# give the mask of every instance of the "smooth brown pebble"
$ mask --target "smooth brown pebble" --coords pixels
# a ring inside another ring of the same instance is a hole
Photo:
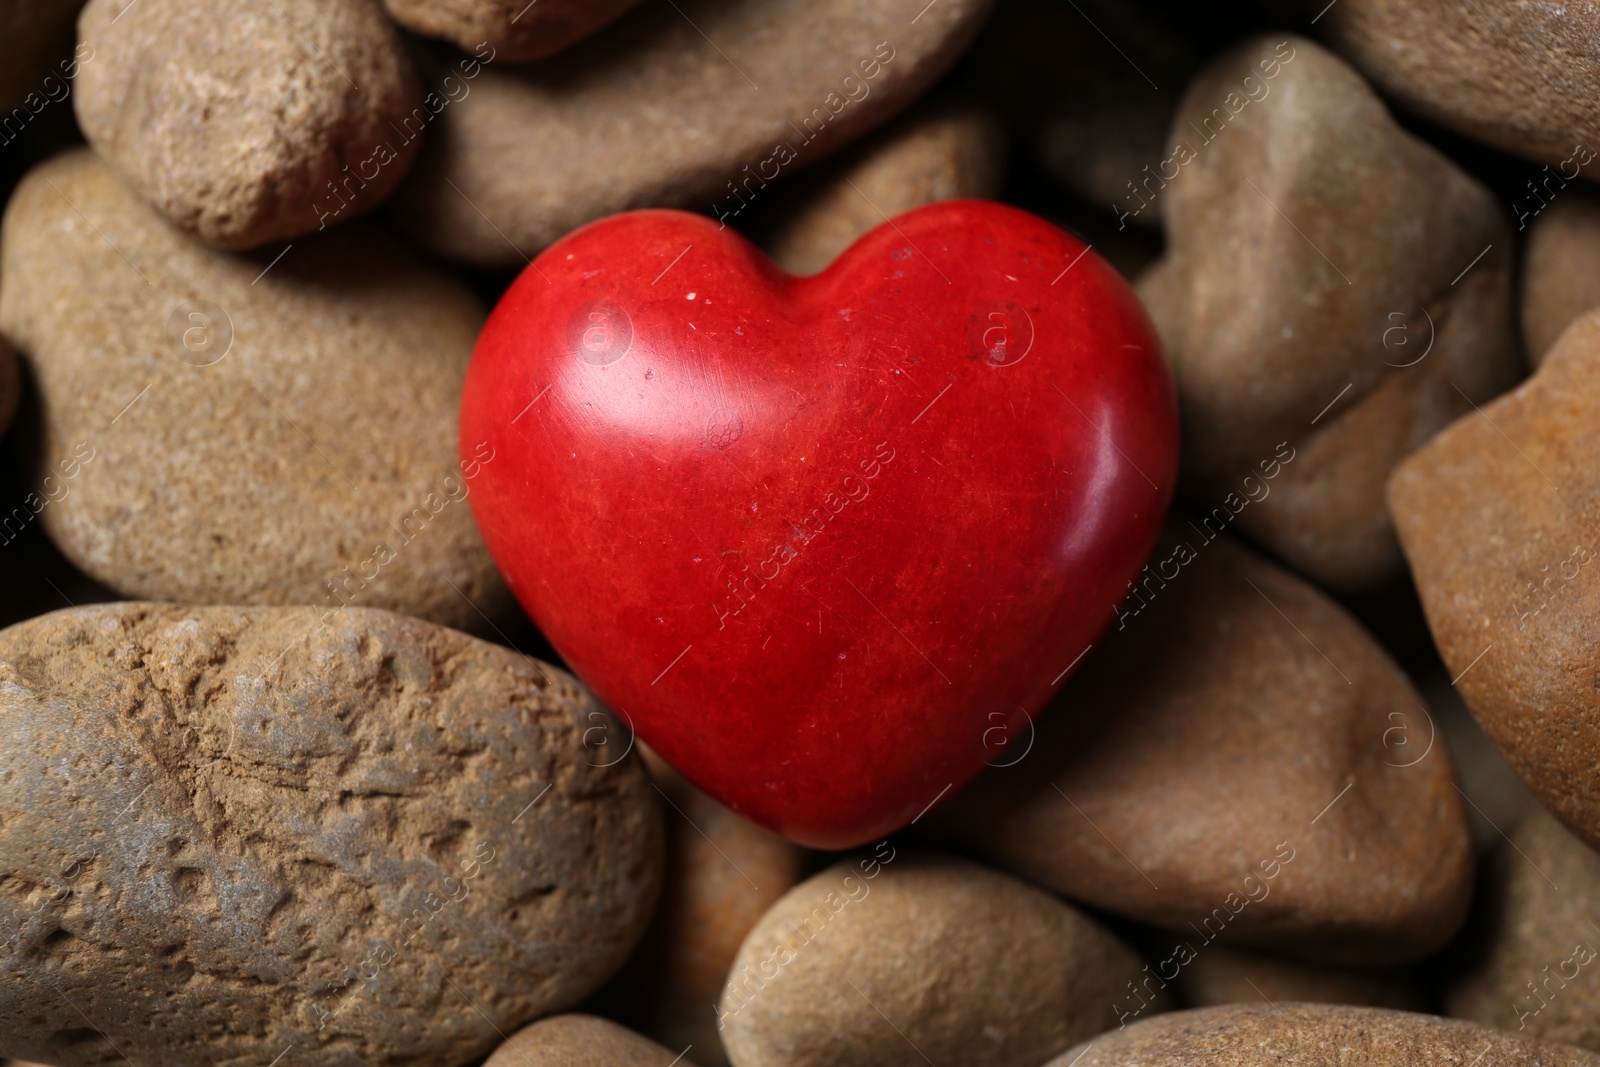
[[[1378,966],[1413,961],[1445,945],[1466,917],[1475,855],[1448,751],[1442,743],[1425,748],[1429,716],[1405,675],[1345,611],[1314,587],[1223,535],[1207,541],[1202,525],[1179,520],[1165,532],[1137,589],[1058,700],[995,766],[928,818],[929,830],[946,834],[990,861],[1068,897],[1181,935],[1152,968],[1163,974],[1219,939],[1229,947],[1256,946],[1327,964]]]
[[[323,626],[314,608],[232,608],[123,603],[49,614],[0,632],[0,963],[0,1052],[75,1066],[123,1061],[184,1066],[267,1058],[292,1045],[296,1062],[327,1067],[469,1062],[491,1051],[500,1032],[581,1001],[621,965],[646,926],[660,881],[661,823],[654,792],[636,759],[607,764],[591,737],[601,707],[571,676],[499,646],[395,613],[356,609]]]
[[[757,5],[716,0],[649,0],[608,30],[537,65],[516,69],[486,65],[465,95],[445,111],[427,150],[396,202],[400,218],[414,236],[438,253],[476,265],[518,268],[556,238],[596,218],[635,207],[688,207],[730,221],[776,179],[816,162],[902,109],[946,71],[980,27],[994,0],[942,0],[915,18],[895,7],[840,0],[773,0]]]
[[[73,51],[74,23],[83,0],[0,0],[0,121],[0,148],[8,144],[43,110],[60,102],[70,91],[70,78],[76,74],[79,65],[72,61],[92,55],[92,49],[79,55]]]
[[[1600,1067],[1600,1058],[1582,1050],[1496,1031],[1462,1021],[1389,1009],[1306,1004],[1215,1007],[1167,1014],[1097,1038],[1050,1061],[1045,1067],[1224,1067],[1411,1067],[1420,1063],[1454,1067]]]
[[[1457,421],[1395,470],[1388,497],[1436,645],[1459,691],[1485,732],[1542,803],[1591,846],[1600,846],[1600,684],[1600,471],[1593,461],[1600,449],[1600,308],[1575,321],[1554,345],[1533,377],[1510,393]]]
[[[938,201],[961,198],[989,199],[998,196],[1004,175],[1005,133],[997,117],[979,105],[961,98],[937,97],[924,102],[817,169],[798,177],[792,185],[774,189],[771,201],[754,203],[764,222],[755,227],[755,239],[779,266],[796,275],[811,275],[824,269],[859,237],[906,211]]]
[[[1224,516],[1237,511],[1239,529],[1326,588],[1348,595],[1371,590],[1401,572],[1401,556],[1384,502],[1384,483],[1392,467],[1456,416],[1510,386],[1521,370],[1511,323],[1511,237],[1492,194],[1437,150],[1398,126],[1374,91],[1345,62],[1307,39],[1269,36],[1246,43],[1211,64],[1190,87],[1171,131],[1177,160],[1143,185],[1145,196],[1163,202],[1169,253],[1139,287],[1163,338],[1177,384],[1183,428],[1183,492],[1199,509]],[[1299,455],[1267,493],[1257,471],[1284,441]]]
[[[565,1014],[540,1020],[515,1033],[488,1058],[482,1067],[696,1067],[694,1061],[609,1020],[583,1014]]]
[[[246,249],[311,233],[372,210],[396,187],[417,151],[420,132],[432,118],[404,43],[375,0],[273,0],[265,4],[218,4],[197,0],[89,0],[79,20],[79,38],[95,49],[95,59],[82,65],[73,96],[78,121],[88,141],[137,192],[170,220],[219,248]]]
[[[485,313],[468,289],[366,223],[300,242],[280,260],[220,253],[170,225],[126,188],[96,156],[80,149],[30,171],[8,204],[0,250],[0,327],[29,359],[42,405],[42,509],[37,519],[74,564],[126,596],[194,603],[316,604],[336,612],[349,602],[386,608],[456,626],[481,627],[511,603],[477,532],[465,497],[494,449],[482,444],[458,459],[457,412],[462,378]]]
[[[543,58],[600,29],[637,4],[639,0],[511,0],[383,0],[385,7],[396,22],[417,33],[450,40],[465,51],[477,53],[482,46],[487,46],[495,61],[515,63]]]
[[[744,942],[722,998],[719,1021],[729,1056],[735,1067],[837,1067],[980,1063],[996,1067],[1034,1067],[1059,1050],[1115,1024],[1112,1002],[1142,965],[1133,951],[1082,913],[1033,887],[989,869],[938,854],[901,851],[884,842],[863,858],[840,862],[794,888],[766,913]]]
[[[1592,308],[1600,306],[1600,195],[1578,187],[1562,191],[1535,219],[1527,233],[1522,272],[1522,321],[1527,353],[1534,366],[1539,365],[1550,348],[1570,324]]]
[[[1600,876],[1600,857],[1541,809],[1524,818],[1490,860],[1461,958],[1452,961],[1446,1005],[1449,1014],[1496,1028],[1600,1051]]]
[[[1218,1005],[1305,1002],[1376,1007],[1413,1011],[1427,1010],[1428,998],[1419,977],[1412,971],[1345,968],[1311,964],[1262,953],[1215,947],[1201,952],[1181,970],[1173,988],[1179,1002],[1193,1009]]]

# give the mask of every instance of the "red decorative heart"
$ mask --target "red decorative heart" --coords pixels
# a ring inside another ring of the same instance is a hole
[[[854,847],[902,826],[989,764],[1019,757],[1032,720],[1109,619],[1154,543],[1176,478],[1177,432],[1174,392],[1156,334],[1128,285],[1078,240],[1030,214],[997,204],[958,200],[914,210],[869,233],[817,277],[790,278],[736,233],[691,213],[641,210],[588,225],[544,251],[506,293],[483,331],[466,381],[461,423],[463,458],[496,455],[475,477],[471,504],[490,550],[523,606],[577,673],[676,768],[727,805],[790,839],[821,848]]]

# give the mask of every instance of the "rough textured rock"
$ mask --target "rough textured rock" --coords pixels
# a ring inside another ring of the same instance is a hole
[[[1319,19],[1315,28],[1377,86],[1406,109],[1500,149],[1555,166],[1572,159],[1576,147],[1600,148],[1600,3],[1588,0],[1552,5],[1516,0],[1478,0],[1459,6],[1447,0],[1341,0]],[[1325,8],[1325,0],[1293,0],[1292,7],[1311,16]],[[1584,167],[1585,178],[1600,177],[1600,167]]]
[[[1324,586],[1346,594],[1370,590],[1399,571],[1401,558],[1382,494],[1392,466],[1456,416],[1511,385],[1520,369],[1511,323],[1510,233],[1491,194],[1436,150],[1400,128],[1359,75],[1331,53],[1302,38],[1267,37],[1243,45],[1209,66],[1191,86],[1173,126],[1174,160],[1146,185],[1146,196],[1164,202],[1169,253],[1139,287],[1168,348],[1184,421],[1184,493],[1202,509],[1229,507],[1240,495],[1240,479],[1287,440],[1300,454],[1268,498],[1239,515],[1239,528]]]
[[[9,113],[21,106],[32,115],[46,105],[43,101],[57,102],[63,92],[63,63],[73,55],[73,23],[84,0],[0,0],[0,113]],[[17,131],[4,125],[5,115],[0,114],[0,145],[7,144]]]
[[[818,169],[799,177],[792,186],[773,190],[771,202],[754,204],[761,221],[753,227],[756,240],[780,266],[793,274],[808,275],[821,271],[863,234],[906,211],[941,200],[961,198],[989,199],[998,196],[1003,178],[1006,146],[1004,131],[994,115],[970,101],[945,96],[921,104]]]
[[[1132,597],[1053,707],[1041,715],[1031,750],[989,770],[929,819],[935,828],[1003,867],[1074,899],[1174,931],[1181,937],[1155,966],[1166,981],[1211,944],[1264,947],[1319,962],[1375,967],[1419,958],[1444,945],[1465,918],[1473,870],[1473,846],[1445,744],[1431,743],[1427,713],[1404,674],[1342,609],[1302,580],[1221,536],[1209,542],[1197,523],[1171,525]]]
[[[1304,1004],[1218,1007],[1166,1014],[1116,1033],[1103,1035],[1050,1061],[1045,1067],[1238,1067],[1406,1067],[1422,1063],[1469,1067],[1597,1067],[1600,1058],[1582,1050],[1502,1033],[1461,1021],[1386,1009]]]
[[[4,217],[0,326],[30,360],[43,405],[43,462],[65,474],[68,492],[43,508],[38,518],[74,564],[127,596],[202,603],[366,604],[456,625],[480,626],[510,601],[476,532],[465,498],[492,450],[480,449],[466,465],[458,461],[456,417],[460,385],[484,312],[469,291],[366,224],[299,243],[279,261],[221,254],[169,225],[127,190],[95,156],[81,150],[37,167],[18,188]]]
[[[635,5],[639,0],[513,0],[382,0],[394,20],[416,32],[450,40],[468,52],[487,44],[498,62],[522,62],[546,57],[604,26]]]
[[[91,144],[141,196],[176,223],[220,248],[243,249],[312,232],[365,212],[380,204],[398,183],[416,153],[421,129],[431,116],[403,43],[375,0],[274,0],[266,4],[219,5],[198,0],[89,0],[79,21],[80,38],[95,48],[95,59],[82,65],[73,99],[80,126]]]
[[[640,751],[664,800],[668,847],[661,899],[648,932],[614,985],[628,1002],[621,1018],[675,1051],[692,1045],[694,1059],[706,1067],[728,1064],[717,1024],[716,1005],[742,941],[765,912],[798,882],[809,853],[733,813],[692,785],[640,742]]]
[[[1445,999],[1449,1014],[1500,1029],[1600,1051],[1600,907],[1600,857],[1541,809],[1525,819],[1491,858],[1466,941],[1469,950],[1448,969],[1453,981]]]
[[[764,193],[770,181],[816,162],[903,108],[945,71],[976,32],[993,0],[942,0],[914,20],[895,7],[840,0],[776,0],[760,5],[714,0],[649,0],[606,32],[538,65],[515,70],[485,67],[470,94],[447,110],[423,158],[397,200],[401,217],[415,237],[442,254],[484,266],[518,266],[564,233],[595,218],[631,208],[658,206],[712,210],[725,217]]]
[[[1527,354],[1536,367],[1564,330],[1581,315],[1600,304],[1600,195],[1577,188],[1566,190],[1539,213],[1528,230],[1522,277],[1522,321]]]
[[[1174,987],[1178,999],[1188,1008],[1240,1003],[1246,1004],[1304,1002],[1368,1006],[1414,1011],[1426,1010],[1429,1002],[1419,977],[1410,971],[1370,970],[1313,965],[1260,953],[1216,947],[1202,952],[1183,969]]]
[[[1600,754],[1600,641],[1600,473],[1592,459],[1600,450],[1600,315],[1600,310],[1578,319],[1549,352],[1537,373],[1515,390],[1454,424],[1396,469],[1388,490],[1391,507],[1438,649],[1469,708],[1492,740],[1543,804],[1590,845],[1600,848],[1600,780],[1593,771]]]
[[[570,676],[502,648],[415,619],[357,608],[326,621],[312,608],[200,608],[130,603],[58,612],[0,632],[0,1053],[66,1064],[263,1062],[292,1044],[297,1062],[324,1065],[463,1063],[490,1051],[500,1031],[579,1001],[620,965],[647,922],[660,877],[660,816],[644,773],[634,760],[605,765],[584,742],[601,709]]]
[[[601,1018],[578,1014],[566,1014],[540,1020],[516,1033],[490,1056],[483,1067],[676,1067],[696,1067],[694,1062],[626,1028]]]
[[[1115,1023],[1112,1002],[1139,972],[1140,963],[1133,951],[1079,912],[1046,894],[984,867],[932,854],[898,853],[885,842],[864,859],[840,862],[799,885],[770,909],[745,940],[720,1004],[723,1042],[737,1067],[983,1063],[997,1067],[1025,1067]]]

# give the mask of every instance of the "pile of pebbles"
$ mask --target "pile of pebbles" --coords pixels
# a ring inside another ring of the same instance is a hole
[[[1600,2],[1265,0],[1190,8],[1165,0],[305,0],[0,0],[0,983],[0,1052],[18,1064],[866,1066],[1600,1065],[1600,189]],[[487,308],[531,257],[574,226],[645,205],[697,209],[749,235],[788,271],[813,273],[886,217],[952,197],[1006,198],[1079,232],[1135,284],[1166,344],[1184,423],[1180,503],[1109,630],[1027,742],[899,835],[852,853],[812,853],[746,822],[678,776],[598,705],[518,612],[476,532],[465,497],[493,449],[457,454],[460,382]]]

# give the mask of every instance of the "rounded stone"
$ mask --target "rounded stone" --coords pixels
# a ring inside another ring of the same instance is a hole
[[[192,1065],[270,1058],[291,1047],[297,1062],[327,1067],[430,1062],[461,1065],[489,1052],[500,1032],[582,1000],[619,967],[646,926],[660,880],[661,828],[653,791],[637,760],[605,761],[586,737],[605,713],[571,676],[513,652],[416,619],[360,608],[325,622],[313,608],[209,608],[125,602],[46,615],[0,632],[0,984],[0,1053],[70,1065],[133,1062]]]
[[[1200,953],[1183,970],[1173,990],[1186,1007],[1196,1008],[1220,1005],[1301,1002],[1353,1005],[1423,1012],[1430,1006],[1428,994],[1417,974],[1407,970],[1382,970],[1334,967],[1307,963],[1257,952],[1214,947]]]
[[[695,1062],[611,1021],[589,1015],[567,1014],[543,1019],[515,1033],[490,1056],[482,1067],[695,1067]]]
[[[402,40],[375,0],[277,0],[264,4],[219,5],[198,0],[89,0],[79,20],[79,37],[95,49],[95,60],[81,66],[73,101],[84,136],[131,187],[172,221],[219,248],[244,249],[317,231],[373,209],[395,188],[416,153],[417,139],[407,140],[402,125],[423,107],[423,94]]]
[[[635,0],[490,0],[382,0],[394,20],[414,32],[450,40],[465,51],[473,52],[487,44],[497,62],[522,62],[544,58],[603,27],[640,2]]]
[[[1547,208],[1540,212],[1528,231],[1522,271],[1522,321],[1527,353],[1535,367],[1571,323],[1589,310],[1600,305],[1600,194],[1577,188],[1563,191]]]

